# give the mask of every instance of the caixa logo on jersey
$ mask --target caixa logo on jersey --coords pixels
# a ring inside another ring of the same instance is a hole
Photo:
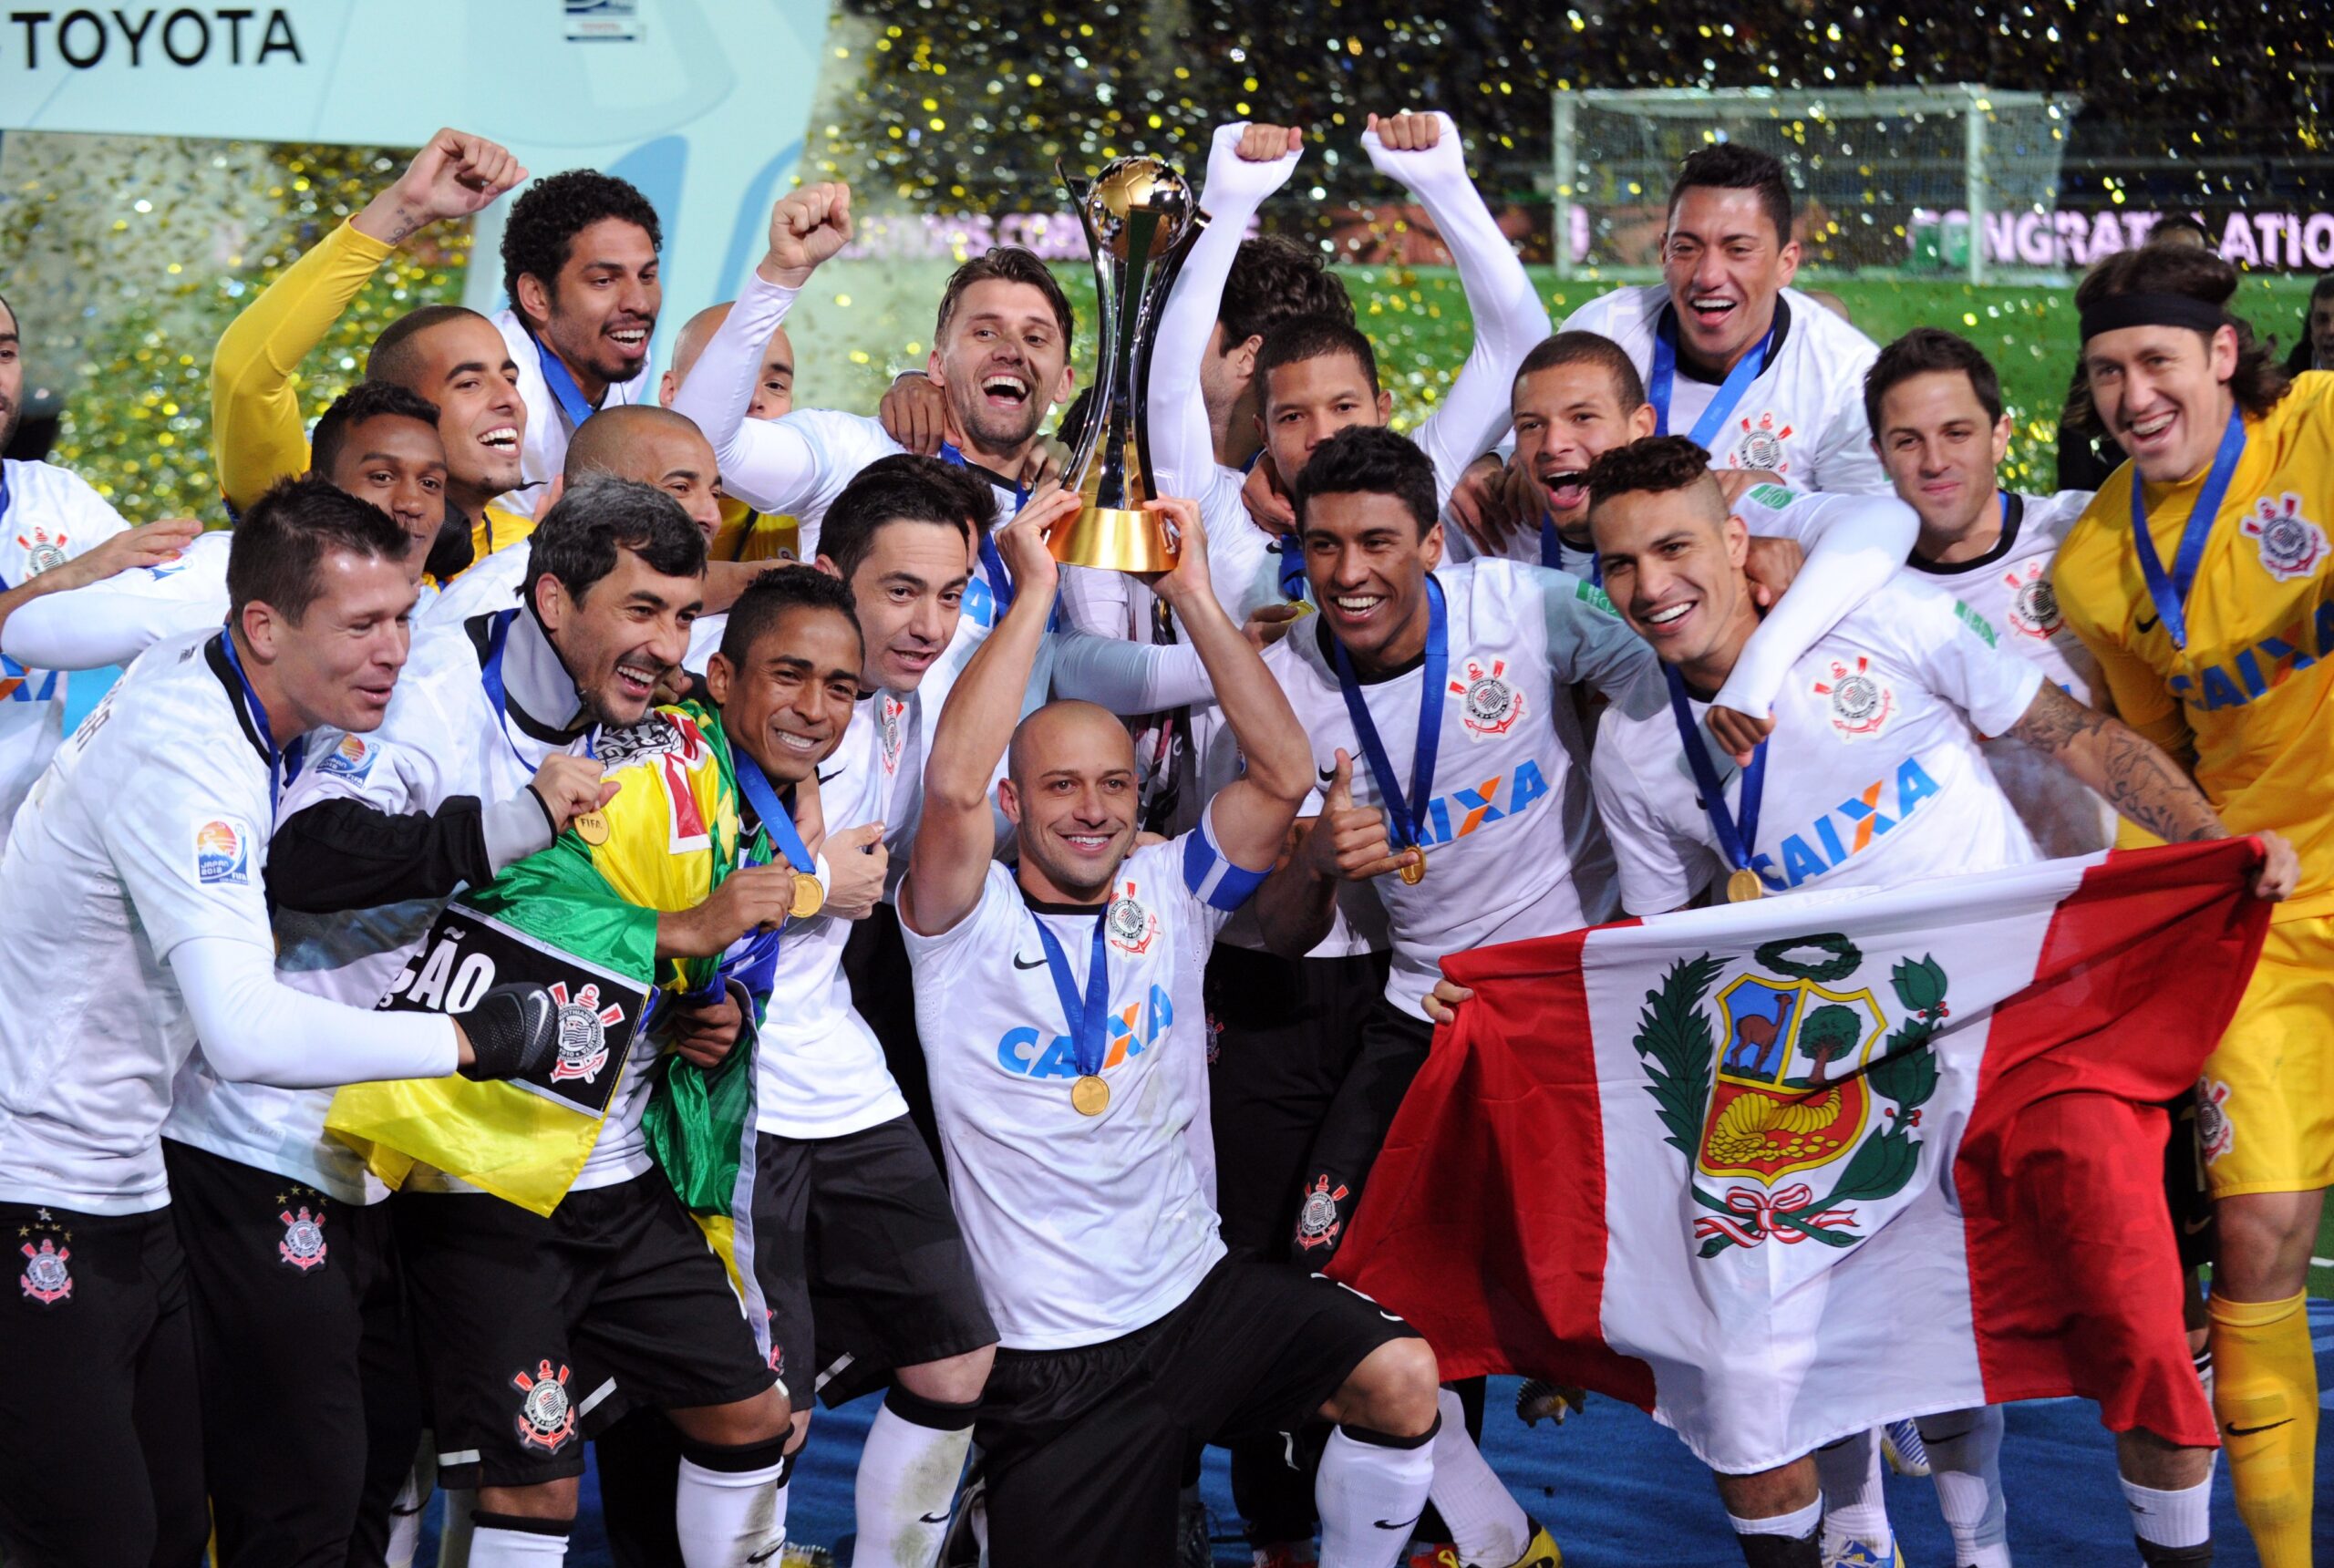
[[[458,904],[446,909],[377,1006],[386,1010],[465,1013],[495,984],[531,983],[546,986],[557,1009],[558,1046],[552,1061],[533,1074],[506,1081],[591,1116],[604,1116],[614,1097],[647,998],[645,985],[629,976],[598,965],[495,918]]]
[[[1073,1040],[1067,1035],[1027,1026],[1007,1031],[999,1039],[996,1058],[1006,1072],[1032,1078],[1072,1080],[1079,1077]],[[1153,1046],[1173,1022],[1173,1006],[1164,989],[1153,985],[1145,1002],[1131,1003],[1115,1012],[1109,1019],[1109,1039],[1102,1068],[1107,1072]]]

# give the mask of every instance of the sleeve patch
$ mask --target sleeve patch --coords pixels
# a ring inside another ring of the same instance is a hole
[[[378,754],[377,748],[357,735],[345,735],[337,746],[317,764],[317,772],[322,775],[344,778],[354,783],[361,782],[368,774]]]
[[[1607,594],[1598,586],[1585,579],[1579,579],[1575,593],[1581,602],[1591,605],[1608,614],[1618,615]]]
[[[1998,641],[1997,632],[1988,618],[1959,599],[1954,601],[1956,614],[1962,623],[1990,648],[1998,647]]]
[[[1787,509],[1798,499],[1794,492],[1784,487],[1771,483],[1762,483],[1749,490],[1743,499],[1778,511]]]
[[[247,825],[232,820],[215,819],[202,823],[194,832],[193,851],[197,882],[205,885],[229,884],[248,886],[250,880],[249,851],[251,832]]]

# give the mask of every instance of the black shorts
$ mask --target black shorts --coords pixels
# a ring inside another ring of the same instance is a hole
[[[753,1398],[773,1383],[723,1264],[658,1171],[611,1186],[569,1192],[547,1219],[484,1193],[402,1193],[389,1201],[436,1439],[440,1484],[449,1489],[527,1485],[580,1475],[584,1467],[583,1441],[629,1408],[717,1406]]]
[[[412,1348],[406,1330],[387,1204],[350,1204],[269,1171],[166,1139],[162,1146],[191,1293],[203,1416],[203,1449],[222,1568],[340,1568],[346,1561],[379,1561],[386,1548],[391,1502],[410,1470],[423,1425]]]
[[[2197,1125],[2198,1093],[2194,1088],[2164,1105],[2171,1119],[2164,1161],[2166,1202],[2174,1226],[2181,1264],[2184,1269],[2198,1269],[2212,1263],[2216,1235],[2202,1142]]]
[[[793,1398],[806,1403],[813,1391],[833,1407],[887,1382],[890,1371],[966,1354],[996,1343],[997,1336],[953,1210],[945,1181],[912,1120],[904,1117],[853,1133],[819,1140],[758,1136],[752,1201],[752,1271],[767,1313],[770,1364]]]
[[[895,906],[880,902],[868,916],[853,923],[843,947],[842,963],[853,1006],[883,1047],[888,1069],[907,1105],[911,1119],[937,1161],[944,1157],[932,1100],[928,1070],[917,1026],[912,967]]]
[[[157,1568],[198,1568],[208,1537],[191,1316],[183,1255],[169,1208],[119,1217],[0,1202],[0,1228],[14,1278],[0,1299],[0,1556],[10,1563],[60,1568],[150,1563]]]
[[[1163,1568],[1174,1561],[1177,1498],[1187,1450],[1194,1444],[1295,1430],[1311,1419],[1360,1363],[1382,1344],[1417,1336],[1406,1323],[1346,1285],[1234,1252],[1207,1274],[1186,1300],[1165,1317],[1134,1333],[1097,1345],[1054,1352],[999,1350],[975,1429],[987,1479],[990,1560],[995,1568],[1050,1568],[1073,1561],[1089,1568]]]

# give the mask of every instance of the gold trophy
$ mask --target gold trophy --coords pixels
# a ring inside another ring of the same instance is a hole
[[[1141,509],[1159,494],[1152,465],[1146,408],[1150,362],[1160,317],[1176,273],[1206,222],[1182,173],[1158,158],[1139,154],[1110,161],[1080,197],[1058,165],[1058,173],[1086,232],[1095,266],[1098,306],[1098,363],[1086,419],[1064,478],[1084,503],[1075,519],[1055,530],[1048,542],[1052,555],[1062,563],[1145,573],[1170,570],[1181,549],[1160,518]]]

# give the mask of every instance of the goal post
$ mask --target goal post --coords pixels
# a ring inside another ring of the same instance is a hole
[[[1988,281],[1987,227],[2007,214],[2055,210],[2069,129],[2081,106],[2080,98],[1962,85],[1933,88],[1557,90],[1554,95],[1554,257],[1559,277],[1644,273],[1658,268],[1667,196],[1681,160],[1699,147],[1730,140],[1778,156],[1792,181],[1804,259],[1827,267]]]

